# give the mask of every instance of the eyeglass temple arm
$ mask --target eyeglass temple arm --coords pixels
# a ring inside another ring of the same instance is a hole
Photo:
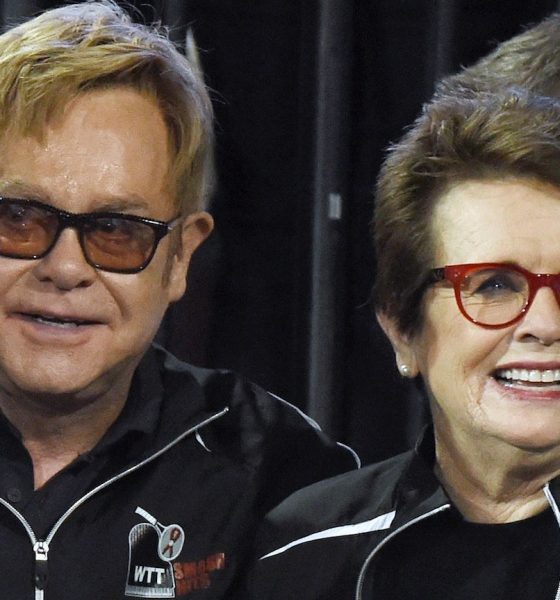
[[[436,269],[432,269],[429,273],[428,280],[429,283],[434,283],[442,281],[446,279],[445,274],[445,269],[443,268],[434,268]]]

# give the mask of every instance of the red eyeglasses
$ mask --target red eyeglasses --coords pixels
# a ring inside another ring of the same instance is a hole
[[[431,283],[447,280],[453,285],[456,300],[459,310],[469,321],[483,327],[493,329],[505,328],[520,320],[529,308],[538,290],[543,287],[551,287],[560,305],[560,274],[536,274],[515,265],[500,263],[473,263],[471,264],[449,265],[431,270]]]

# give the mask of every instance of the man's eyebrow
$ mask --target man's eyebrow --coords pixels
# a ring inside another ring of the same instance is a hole
[[[43,189],[41,187],[26,183],[21,180],[15,179],[6,179],[0,178],[0,194],[6,194],[21,195],[25,197],[41,198],[47,200],[50,198],[49,194]]]
[[[144,198],[136,194],[132,193],[129,195],[125,194],[112,196],[102,199],[95,203],[94,212],[118,212],[140,210],[149,210],[152,204]],[[0,179],[0,195],[4,194],[20,196],[27,198],[42,200],[52,204],[51,195],[41,187],[26,183],[21,180],[15,179]]]
[[[131,195],[110,197],[99,201],[95,206],[94,212],[119,212],[137,210],[147,210],[151,208],[151,204],[143,198],[132,193]]]

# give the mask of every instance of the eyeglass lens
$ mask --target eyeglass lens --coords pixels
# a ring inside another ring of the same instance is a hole
[[[523,273],[504,267],[494,267],[471,271],[464,276],[460,286],[460,298],[464,312],[473,320],[483,325],[499,325],[515,319],[523,310],[527,303],[529,296],[529,284]]]
[[[131,270],[140,268],[150,259],[154,249],[155,232],[148,224],[118,216],[101,216],[89,215],[79,226],[81,243],[88,262],[105,269],[114,270]],[[16,258],[39,258],[48,253],[56,239],[61,227],[61,219],[55,211],[35,205],[11,200],[0,202],[0,255]]]
[[[93,219],[84,227],[83,236],[85,251],[90,261],[101,266],[118,269],[139,267],[150,257],[154,243],[154,231],[148,226],[139,222],[129,221],[122,218],[100,218]]]

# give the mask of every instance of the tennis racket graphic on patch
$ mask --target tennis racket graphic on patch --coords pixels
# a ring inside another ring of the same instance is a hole
[[[137,507],[135,513],[143,517],[158,530],[159,534],[158,553],[162,560],[171,561],[175,559],[180,553],[183,547],[185,539],[185,533],[181,526],[176,524],[164,525],[141,507]]]
[[[135,513],[144,518],[146,522],[136,524],[129,533],[129,564],[125,595],[144,598],[175,598],[175,578],[171,562],[179,555],[183,547],[185,539],[185,532],[178,524],[164,525],[142,508],[137,507]]]

